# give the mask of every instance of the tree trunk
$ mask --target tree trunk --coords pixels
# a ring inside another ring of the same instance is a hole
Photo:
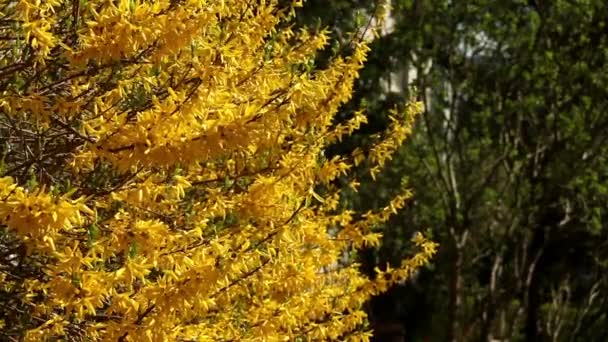
[[[539,337],[540,339],[538,328],[538,316],[539,312],[540,300],[538,290],[538,281],[537,272],[533,271],[532,280],[527,290],[528,292],[528,301],[526,311],[525,338],[525,342],[535,342],[540,341]]]
[[[446,340],[452,342],[458,341],[458,336],[460,329],[460,319],[459,314],[462,301],[462,281],[461,277],[462,271],[462,250],[458,243],[455,240],[454,247],[454,252],[452,256],[452,266],[450,284],[450,290],[448,308],[448,331]]]

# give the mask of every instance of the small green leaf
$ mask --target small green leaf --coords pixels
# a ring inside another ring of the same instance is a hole
[[[139,247],[137,241],[136,243],[135,241],[130,244],[128,252],[129,258],[133,258],[137,255]]]

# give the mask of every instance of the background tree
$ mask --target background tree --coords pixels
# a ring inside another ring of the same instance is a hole
[[[352,109],[363,103],[368,106],[369,123],[358,136],[332,149],[338,152],[353,150],[386,125],[385,109],[411,95],[410,85],[426,106],[410,140],[381,174],[378,183],[363,183],[358,195],[353,194],[344,204],[362,211],[380,205],[404,180],[413,187],[415,196],[411,204],[385,226],[382,248],[361,255],[364,270],[373,275],[374,266],[396,261],[409,251],[403,245],[415,227],[429,227],[443,247],[432,269],[423,271],[415,282],[394,289],[371,302],[369,310],[380,326],[390,320],[404,326],[407,340],[485,340],[496,339],[538,341],[605,340],[606,334],[606,234],[604,227],[606,200],[605,140],[608,135],[606,60],[606,4],[601,1],[479,1],[392,1],[394,27],[372,43],[372,52],[357,84]],[[373,6],[373,2],[352,3],[347,11],[339,0],[334,6],[322,5],[327,18],[349,18],[354,23],[357,11]]]
[[[367,340],[369,333],[362,305],[370,297],[407,278],[433,255],[436,246],[418,235],[413,238],[419,252],[395,268],[383,268],[374,279],[365,278],[345,256],[354,249],[378,244],[379,234],[372,229],[390,218],[410,196],[405,189],[377,210],[360,215],[338,209],[340,190],[333,181],[363,159],[362,153],[324,159],[322,149],[356,130],[366,118],[360,112],[338,125],[332,121],[340,105],[351,97],[351,88],[369,48],[358,31],[349,38],[348,53],[330,59],[324,68],[314,68],[314,54],[326,45],[327,33],[288,29],[293,8],[278,6],[276,1],[48,1],[21,0],[0,2],[0,151],[3,157],[0,184],[0,340],[90,340],[139,341],[352,339]],[[382,165],[408,134],[421,105],[412,101],[402,112],[393,111],[394,121],[365,153],[370,163]]]

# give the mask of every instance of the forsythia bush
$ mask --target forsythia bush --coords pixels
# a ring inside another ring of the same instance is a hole
[[[0,340],[146,341],[327,340],[365,340],[370,336],[361,307],[368,298],[405,279],[434,253],[436,246],[419,235],[413,239],[421,251],[399,268],[380,270],[376,279],[366,279],[344,255],[359,247],[376,245],[380,236],[372,230],[404,204],[410,194],[405,190],[381,211],[361,215],[338,209],[339,191],[334,180],[348,172],[351,165],[367,159],[374,174],[408,134],[419,104],[408,104],[383,137],[369,150],[325,161],[323,148],[357,129],[366,119],[361,111],[344,123],[331,122],[340,105],[349,99],[351,88],[368,50],[361,33],[353,33],[351,54],[334,58],[325,70],[312,67],[315,53],[326,45],[328,32],[292,31],[288,25],[295,5],[284,9],[272,0],[2,0],[0,9],[0,139],[2,157],[0,183]]]

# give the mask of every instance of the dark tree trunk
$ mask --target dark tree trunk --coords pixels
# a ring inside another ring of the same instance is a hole
[[[458,341],[457,335],[459,334],[460,326],[459,315],[462,299],[462,281],[461,277],[462,269],[462,251],[456,242],[454,245],[454,250],[452,256],[452,266],[450,282],[450,294],[448,306],[448,329],[446,341],[454,342]]]
[[[532,280],[527,290],[528,292],[528,304],[526,310],[525,337],[525,342],[536,342],[540,341],[540,337],[538,329],[539,311],[540,303],[537,272],[533,270]]]

